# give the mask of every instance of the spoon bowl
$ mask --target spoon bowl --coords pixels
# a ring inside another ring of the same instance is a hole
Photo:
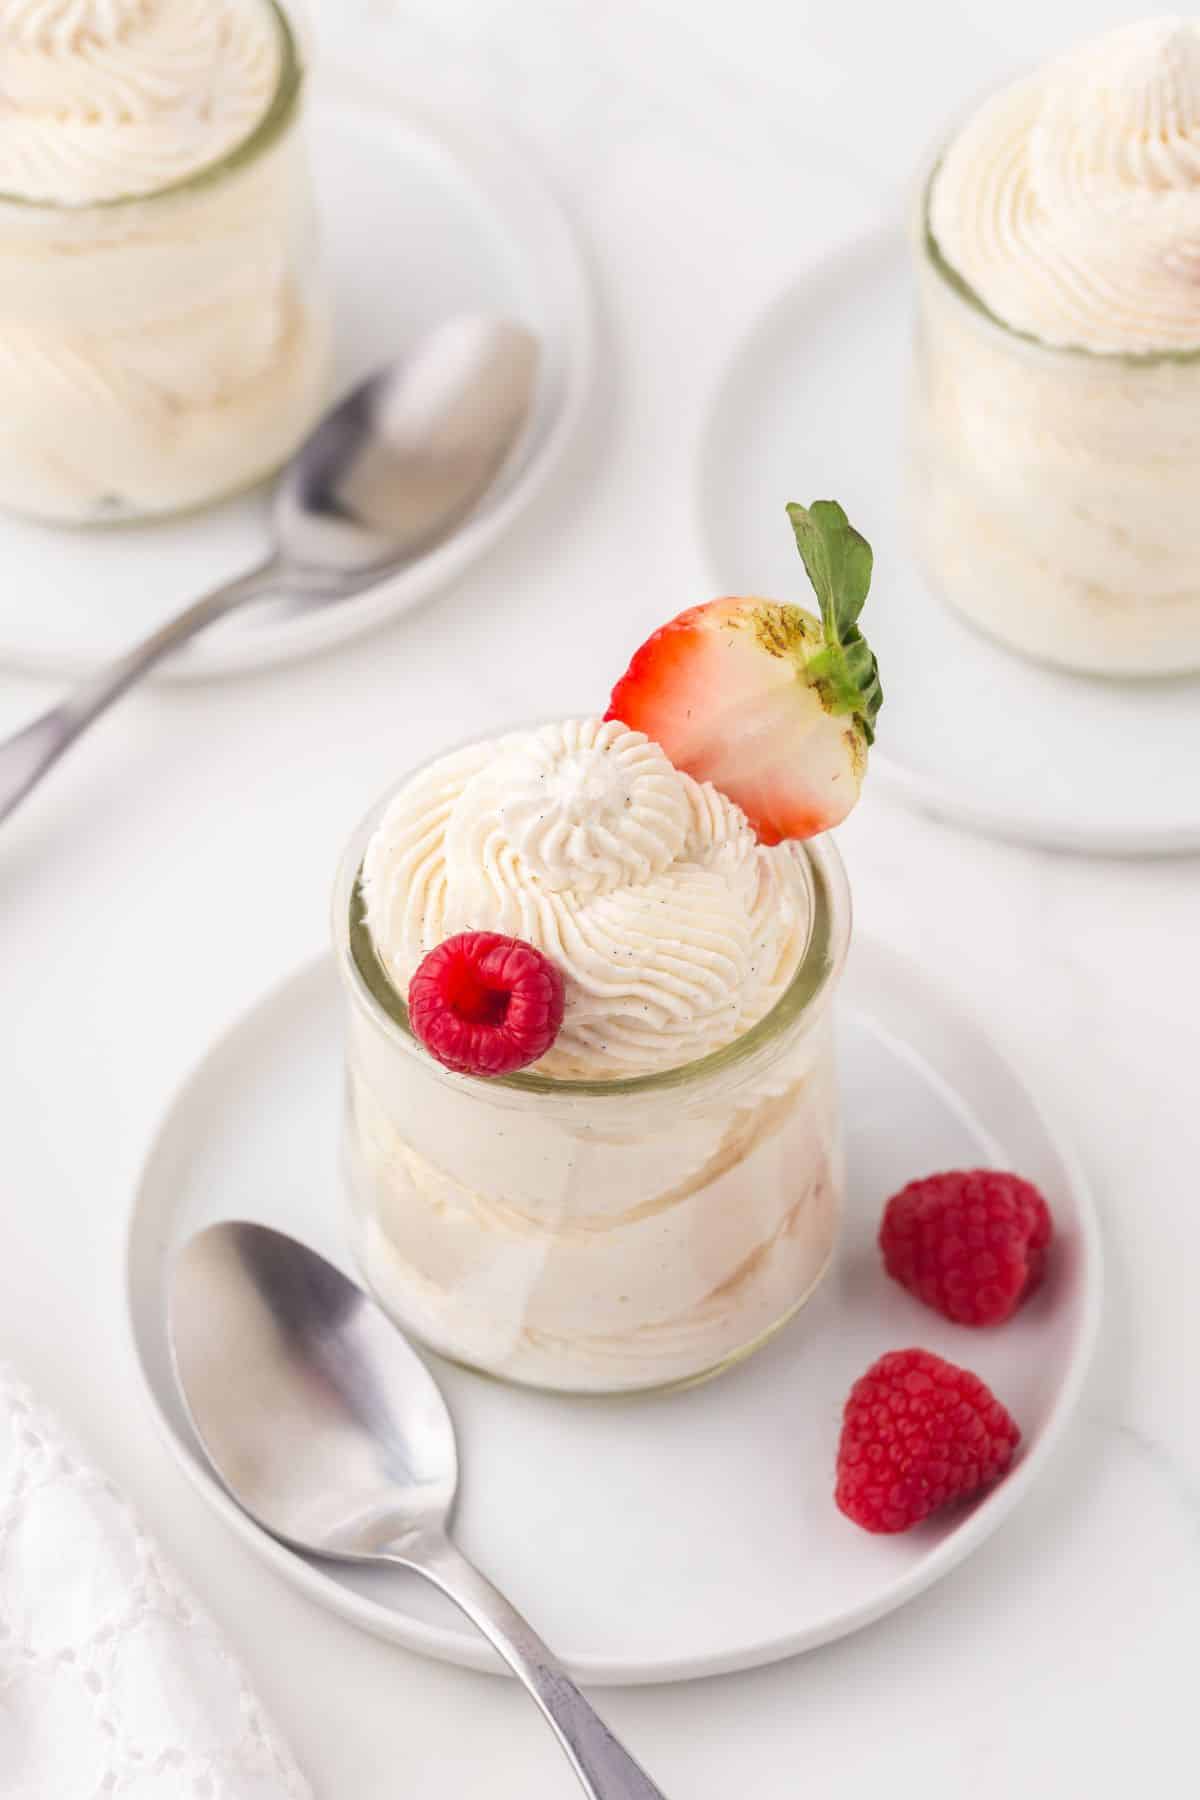
[[[324,417],[284,471],[275,493],[274,524],[279,556],[291,566],[324,576],[386,574],[431,546],[462,520],[493,483],[517,444],[533,407],[540,356],[538,340],[519,322],[488,316],[465,314],[452,317],[430,331],[412,351],[359,385]]]
[[[227,1221],[204,1229],[183,1248],[173,1271],[168,1303],[171,1355],[185,1406],[208,1458],[233,1499],[267,1531],[300,1552],[340,1560],[395,1564],[416,1571],[444,1592],[487,1636],[540,1706],[590,1800],[665,1800],[660,1791],[612,1734],[529,1624],[453,1544],[447,1532],[459,1475],[453,1423],[429,1370],[367,1294],[321,1256],[285,1234],[256,1224]]]
[[[295,1240],[258,1224],[237,1223],[205,1229],[187,1245],[176,1271],[170,1303],[172,1354],[188,1413],[212,1465],[237,1502],[273,1535],[295,1546],[338,1559],[359,1559],[408,1531],[444,1527],[455,1500],[458,1474],[454,1429],[442,1396],[419,1357],[358,1286]]]

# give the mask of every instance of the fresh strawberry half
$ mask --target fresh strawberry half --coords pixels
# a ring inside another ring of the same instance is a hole
[[[876,661],[856,624],[871,583],[872,551],[835,501],[818,501],[808,508],[793,503],[787,507],[799,550],[820,605],[820,618],[796,605],[755,597],[726,597],[685,611],[647,639],[614,689],[606,718],[620,720],[657,741],[677,768],[714,785],[742,808],[764,844],[810,837],[844,820],[858,797],[882,697]]]

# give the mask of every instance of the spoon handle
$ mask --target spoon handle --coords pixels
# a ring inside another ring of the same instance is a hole
[[[557,1659],[505,1597],[445,1537],[422,1537],[416,1542],[397,1545],[386,1554],[430,1580],[465,1613],[489,1640],[530,1692],[555,1732],[586,1794],[593,1800],[666,1800],[662,1793],[618,1741],[567,1674]]]
[[[0,822],[7,818],[70,746],[104,712],[155,665],[210,624],[271,590],[279,565],[275,557],[202,597],[117,659],[81,683],[62,701],[0,744]]]

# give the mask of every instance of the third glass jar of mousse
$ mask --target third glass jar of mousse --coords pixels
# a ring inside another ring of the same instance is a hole
[[[945,147],[917,199],[913,235],[918,301],[909,478],[911,530],[931,587],[975,624],[1015,651],[1072,670],[1112,676],[1156,675],[1200,667],[1200,223],[1200,31],[1193,23],[1150,21],[1117,31],[986,99]]]
[[[0,505],[43,519],[74,524],[119,522],[185,511],[248,486],[279,468],[306,434],[328,396],[330,327],[325,281],[317,253],[311,181],[302,129],[304,71],[298,35],[275,0],[76,0],[68,6],[36,0],[7,0],[0,17]]]
[[[404,999],[381,960],[365,919],[363,861],[390,803],[385,801],[359,826],[345,854],[336,891],[334,930],[346,1019],[345,1183],[356,1259],[372,1290],[400,1325],[446,1356],[516,1382],[566,1391],[597,1392],[660,1388],[709,1376],[749,1353],[793,1315],[820,1281],[833,1249],[843,1182],[830,1013],[849,935],[849,900],[840,858],[827,837],[784,850],[795,922],[782,988],[763,1018],[712,1054],[652,1073],[598,1078],[604,1051],[588,1079],[529,1071],[487,1080],[451,1072],[433,1059],[410,1031]],[[406,872],[408,906],[434,903],[445,880],[442,841],[477,825],[453,814],[465,773],[452,758],[432,766]],[[491,746],[466,752],[470,769],[487,770]],[[579,798],[594,819],[604,800],[582,792]]]

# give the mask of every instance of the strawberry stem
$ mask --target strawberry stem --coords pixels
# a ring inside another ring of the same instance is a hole
[[[819,603],[825,645],[808,662],[808,674],[820,690],[825,708],[832,713],[852,714],[860,724],[868,744],[874,742],[874,722],[883,699],[876,660],[856,624],[870,588],[873,564],[871,546],[850,524],[842,507],[834,501],[816,501],[808,508],[789,502],[787,509],[798,548]]]

